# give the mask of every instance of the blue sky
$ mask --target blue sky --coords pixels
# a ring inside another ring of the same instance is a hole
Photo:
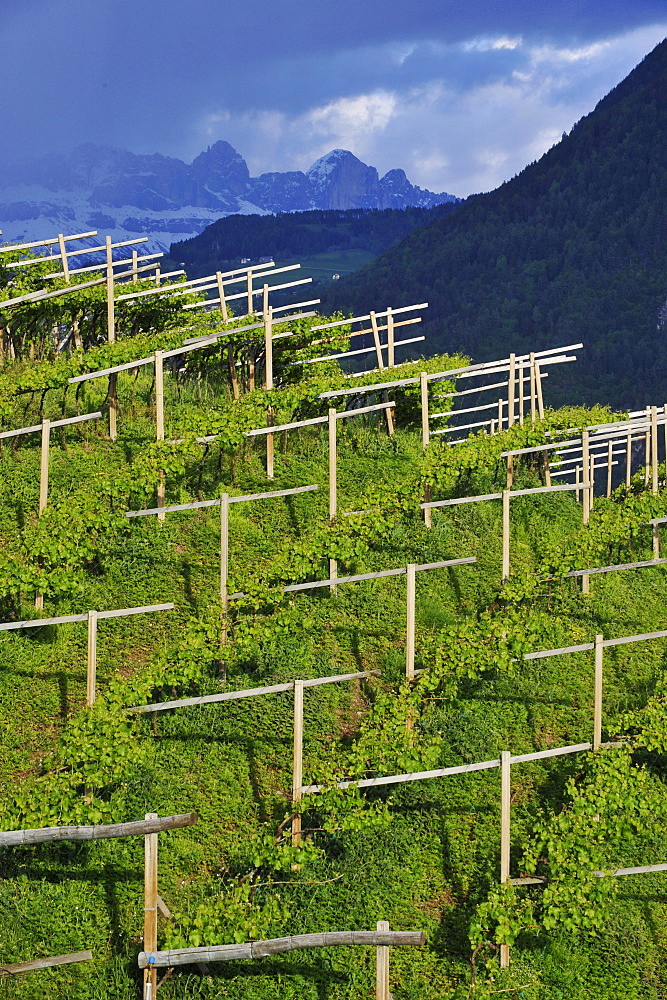
[[[667,35],[667,6],[663,0],[592,0],[523,0],[281,0],[234,3],[203,0],[0,0],[3,49],[3,96],[0,106],[2,158],[45,155],[91,141],[144,153],[158,152],[188,160],[217,139],[226,139],[245,157],[253,175],[270,170],[305,169],[319,156],[335,147],[347,148],[381,172],[401,166],[415,184],[462,196],[496,187],[544,152]]]

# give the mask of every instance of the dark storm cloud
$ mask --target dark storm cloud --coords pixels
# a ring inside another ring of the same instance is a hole
[[[563,126],[586,111],[662,37],[658,23],[667,19],[663,0],[536,3],[490,0],[413,0],[284,0],[223,4],[209,0],[16,0],[2,5],[4,90],[0,122],[4,159],[70,148],[87,141],[191,158],[207,143],[225,137],[247,157],[253,171],[302,167],[333,145],[344,145],[381,167],[402,166],[420,183],[462,190],[495,183],[520,165],[517,159],[546,147]],[[506,115],[504,134],[488,114]]]

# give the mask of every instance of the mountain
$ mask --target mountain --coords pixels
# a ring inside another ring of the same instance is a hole
[[[458,200],[449,194],[435,194],[411,184],[402,170],[391,170],[381,179],[376,169],[363,163],[349,151],[336,149],[316,161],[307,172],[266,173],[252,179],[245,160],[229,143],[219,140],[189,163],[159,154],[139,155],[124,150],[85,144],[69,155],[52,156],[0,167],[0,227],[6,241],[30,241],[62,232],[66,234],[97,229],[119,241],[141,235],[148,235],[151,249],[166,250],[171,242],[201,232],[216,219],[233,214],[262,214],[320,209],[428,207]]]
[[[564,365],[549,375],[549,398],[554,401],[608,402],[618,406],[639,406],[667,399],[667,41],[663,40],[634,71],[538,161],[493,192],[468,199],[452,213],[412,233],[356,275],[341,279],[332,290],[323,293],[323,308],[347,308],[356,314],[386,303],[397,305],[429,301],[428,322],[424,324],[429,353],[462,349],[478,361],[580,341],[585,345],[576,364]]]

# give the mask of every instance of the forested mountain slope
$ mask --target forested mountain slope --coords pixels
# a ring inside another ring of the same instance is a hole
[[[472,198],[450,215],[416,231],[357,275],[341,280],[335,288],[335,303],[356,313],[384,300],[400,304],[429,300],[428,346],[431,352],[457,347],[480,361],[506,354],[508,349],[529,350],[580,340],[586,345],[576,370],[558,378],[560,400],[636,405],[657,394],[662,398],[667,370],[666,330],[667,262],[667,41],[663,41],[634,71],[537,162],[493,192]]]
[[[190,275],[194,277],[210,273],[220,267],[233,266],[242,258],[257,258],[270,255],[282,259],[360,249],[379,254],[409,234],[414,228],[425,225],[454,211],[457,202],[448,202],[432,208],[321,210],[297,212],[281,212],[276,215],[234,215],[219,219],[197,236],[171,245],[170,254],[174,261],[185,264]]]

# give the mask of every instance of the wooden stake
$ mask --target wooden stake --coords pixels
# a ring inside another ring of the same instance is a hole
[[[519,424],[522,426],[524,422],[524,368],[522,363],[519,368],[518,378],[519,406]]]
[[[112,441],[117,440],[117,373],[109,375],[108,388],[109,412],[109,436]]]
[[[387,324],[388,344],[387,348],[388,352],[387,361],[388,367],[394,367],[395,363],[395,357],[394,344],[395,340],[394,333],[394,322],[393,313],[391,307],[388,307],[387,312]]]
[[[589,432],[585,430],[582,433],[582,476],[586,475],[590,468],[589,437]],[[584,525],[589,524],[590,504],[590,488],[582,488],[582,501],[583,509],[582,516]]]
[[[506,481],[506,489],[511,489],[513,484],[513,478],[514,456],[510,455],[507,456]]]
[[[406,622],[406,678],[410,680],[414,679],[415,673],[415,615],[416,593],[416,579],[415,564],[407,564],[407,599]]]
[[[429,404],[428,395],[428,374],[425,372],[420,372],[420,379],[421,420],[422,436],[422,447],[425,451],[429,444],[430,438]]]
[[[265,354],[265,389],[268,390],[274,388],[273,375],[272,333],[272,307],[266,306],[264,313]],[[268,286],[266,284],[264,288],[265,297],[268,298]]]
[[[652,470],[652,492],[654,495],[658,493],[659,484],[658,477],[658,438],[657,415],[657,406],[651,407],[651,448]]]
[[[589,514],[593,510],[594,504],[595,473],[595,458],[594,454],[589,454],[589,497],[590,495],[589,504]]]
[[[274,436],[271,432],[266,435],[266,473],[268,479],[274,479]],[[273,425],[274,420],[272,407],[267,407],[267,426]]]
[[[389,983],[389,947],[384,945],[376,947],[376,1000],[390,1000]],[[386,921],[377,921],[376,928],[378,932],[389,931],[389,923]]]
[[[113,259],[112,242],[111,237],[107,236],[105,240],[106,258],[106,285],[107,307],[107,337],[108,343],[115,343],[115,316]],[[109,435],[111,440],[115,441],[117,437],[117,374],[109,375],[108,389],[109,409]]]
[[[508,883],[510,876],[510,819],[511,785],[510,762],[511,755],[509,751],[501,751],[501,835],[500,858],[500,884]],[[501,943],[500,950],[500,968],[509,968],[509,946]]]
[[[602,695],[603,673],[603,636],[599,634],[595,636],[595,667],[594,690],[594,714],[593,737],[593,750],[595,751],[599,749],[601,742],[602,714]]]
[[[42,421],[41,440],[40,473],[39,508],[39,516],[42,515],[47,504],[48,495],[49,462],[50,440],[50,422],[47,418]]]
[[[542,379],[540,366],[537,361],[535,364],[535,376],[537,399],[539,419],[544,419],[544,408],[542,388]]]
[[[503,428],[503,414],[504,402],[501,397],[498,401],[498,429],[500,432]]]
[[[143,948],[145,952],[149,954],[157,951],[157,921],[158,899],[158,833],[153,833],[145,835],[144,894],[144,919]],[[149,966],[144,971],[144,981],[143,996],[144,1000],[156,1000],[157,978],[157,969]],[[157,813],[146,813],[145,820],[157,819]]]
[[[159,262],[156,266],[155,279],[155,285],[160,288],[161,280],[161,270]]]
[[[58,234],[58,241],[63,273],[65,280],[69,285],[70,281],[69,267],[64,238],[63,234]]]
[[[632,435],[628,433],[626,440],[626,478],[625,483],[626,487],[626,491],[630,491],[631,483],[632,447]]]
[[[253,292],[252,288],[253,280],[253,275],[252,271],[248,271],[247,276],[247,313],[249,316],[253,314]]]
[[[138,276],[137,272],[138,268],[138,253],[135,249],[132,252],[132,282],[135,283],[138,281]]]
[[[531,421],[534,422],[536,418],[536,389],[535,354],[531,352],[529,357],[530,363],[530,401]]]
[[[156,413],[156,441],[164,441],[164,390],[163,367],[163,352],[159,350],[155,350],[155,375]],[[160,477],[157,489],[157,506],[162,508],[165,504],[165,473],[160,469]],[[157,516],[160,521],[165,521],[165,513],[159,513]]]
[[[645,433],[645,451],[644,474],[644,486],[647,487],[649,483],[650,475],[650,444],[651,434],[649,429]],[[650,407],[646,407],[647,412],[650,413]]]
[[[383,370],[385,367],[382,352],[376,314],[373,310],[369,313],[373,335],[378,369]]]
[[[652,526],[653,530],[653,558],[656,559],[660,558],[660,527],[657,523]]]
[[[508,581],[510,573],[510,491],[505,489],[502,493],[502,582]]]
[[[226,614],[228,610],[228,579],[229,557],[229,493],[223,493],[221,497],[220,510],[220,597],[222,614]]]
[[[551,486],[552,484],[550,469],[550,462],[548,452],[545,451],[543,454],[544,465],[545,483],[546,486]]]
[[[329,471],[329,521],[331,522],[336,518],[337,512],[337,410],[331,407],[328,412],[328,449]],[[329,558],[329,579],[337,577],[337,561]],[[335,585],[330,590],[335,591]]]
[[[225,295],[222,273],[223,272],[217,271],[216,276],[218,294],[220,301],[220,308],[223,322],[227,323],[229,318]]]
[[[293,770],[292,793],[292,805],[298,808],[302,795],[301,790],[303,782],[303,680],[294,680],[294,714],[293,737]],[[301,836],[301,816],[297,812],[292,821],[292,844],[300,844]]]
[[[429,507],[424,507],[424,519],[425,527],[430,528],[432,527],[432,509]],[[424,503],[430,503],[431,499],[431,486],[427,483],[424,488]]]
[[[606,494],[607,498],[610,498],[612,493],[612,472],[613,446],[612,441],[609,440],[607,454],[607,485]]]
[[[89,610],[87,621],[88,625],[87,644],[87,680],[86,703],[89,707],[95,704],[96,697],[96,675],[97,653],[97,626],[98,614],[96,610]]]
[[[516,377],[516,355],[514,353],[510,354],[509,367],[508,400],[508,428],[514,426],[515,406],[515,399],[516,391],[515,387]]]

